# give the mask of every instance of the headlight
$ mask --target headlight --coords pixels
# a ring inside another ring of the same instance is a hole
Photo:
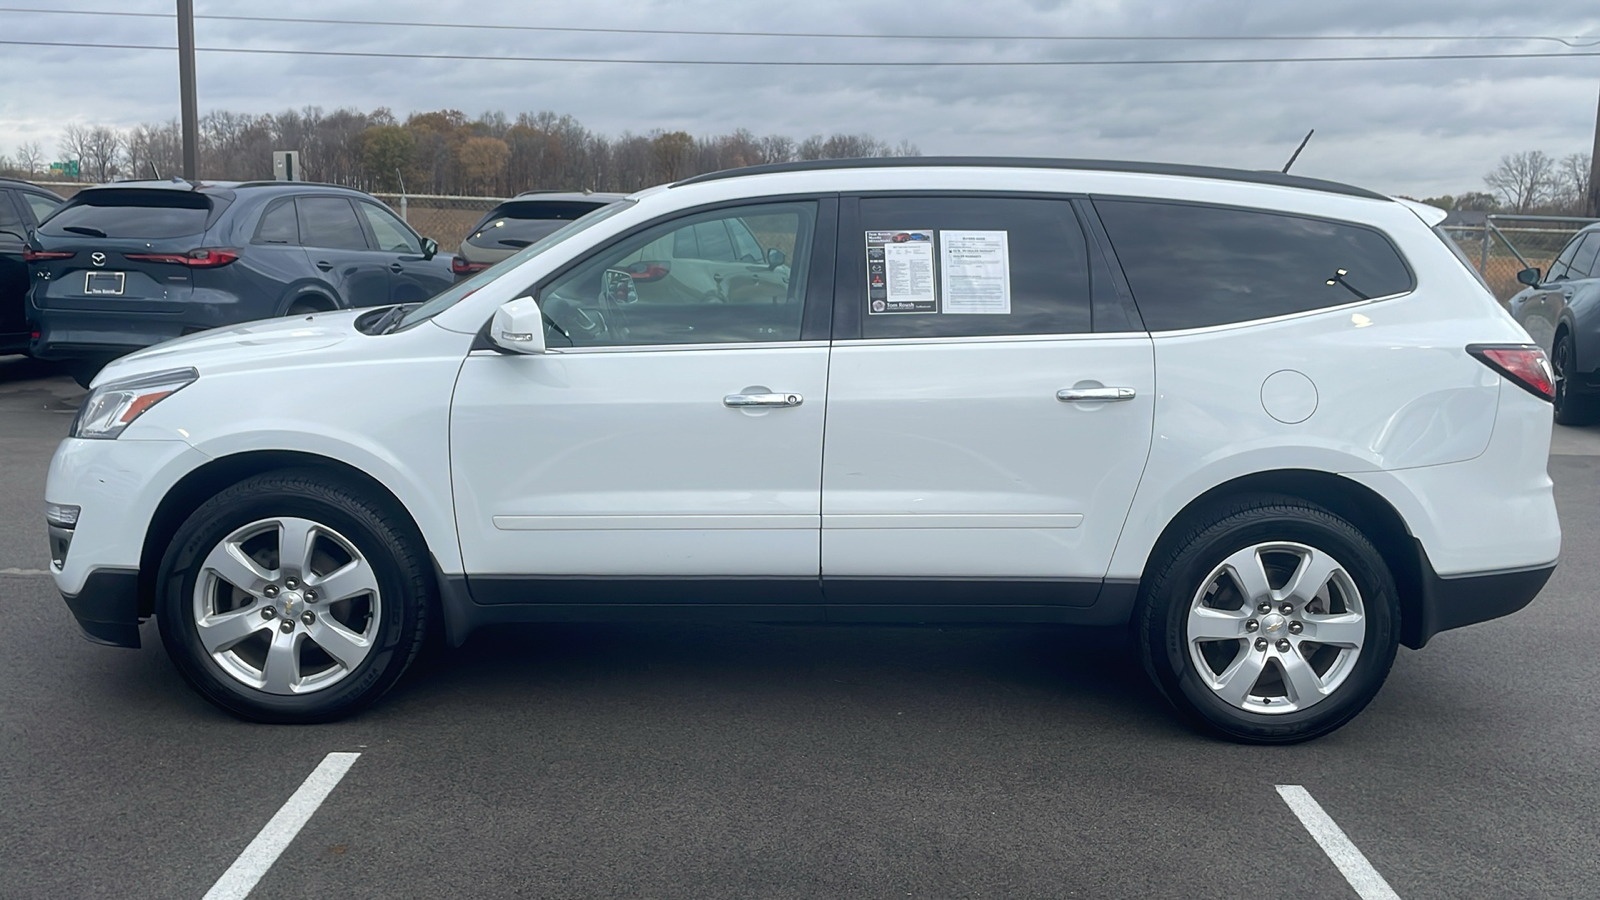
[[[104,384],[90,391],[72,424],[70,437],[90,439],[116,439],[125,428],[156,403],[197,380],[199,374],[193,367],[159,372]]]

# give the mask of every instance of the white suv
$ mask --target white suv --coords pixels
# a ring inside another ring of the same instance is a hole
[[[153,614],[177,668],[206,697],[240,716],[277,723],[331,720],[367,706],[398,680],[437,621],[450,644],[495,623],[623,619],[848,623],[1047,623],[1130,626],[1150,676],[1189,721],[1237,740],[1285,743],[1324,734],[1354,717],[1381,687],[1398,646],[1521,609],[1553,571],[1561,540],[1546,467],[1553,381],[1545,358],[1425,219],[1436,212],[1348,186],[1272,173],[1088,161],[926,159],[791,163],[691,178],[601,208],[421,306],[278,319],[185,337],[121,359],[104,370],[53,459],[46,492],[56,582],[87,635],[106,644],[138,646],[138,622]]]

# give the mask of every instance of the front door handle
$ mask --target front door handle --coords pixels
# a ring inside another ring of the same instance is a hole
[[[729,394],[722,399],[725,407],[738,409],[747,408],[791,408],[801,406],[804,397],[796,393],[782,393],[772,392],[768,393]]]
[[[1132,400],[1136,395],[1135,389],[1128,387],[1096,387],[1094,388],[1072,388],[1059,390],[1055,395],[1058,400],[1064,402],[1110,402]]]
[[[393,272],[397,274],[401,273],[404,271],[403,267],[400,263],[396,262],[391,264],[389,268]]]

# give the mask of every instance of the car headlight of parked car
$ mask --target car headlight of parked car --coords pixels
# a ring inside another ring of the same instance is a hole
[[[197,380],[198,372],[193,367],[152,373],[101,385],[91,391],[74,419],[70,432],[71,437],[89,439],[115,439],[137,418],[160,401]]]

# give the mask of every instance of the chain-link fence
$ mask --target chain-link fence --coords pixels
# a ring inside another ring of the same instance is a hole
[[[389,194],[373,194],[398,213],[421,235],[432,238],[438,242],[442,253],[454,253],[483,215],[500,202],[503,198],[429,195]]]
[[[1586,218],[1508,215],[1488,215],[1482,225],[1444,226],[1445,230],[1480,271],[1497,297],[1504,302],[1524,287],[1517,279],[1517,273],[1528,267],[1538,267],[1542,273],[1548,273],[1552,263],[1576,232],[1599,220]]]

